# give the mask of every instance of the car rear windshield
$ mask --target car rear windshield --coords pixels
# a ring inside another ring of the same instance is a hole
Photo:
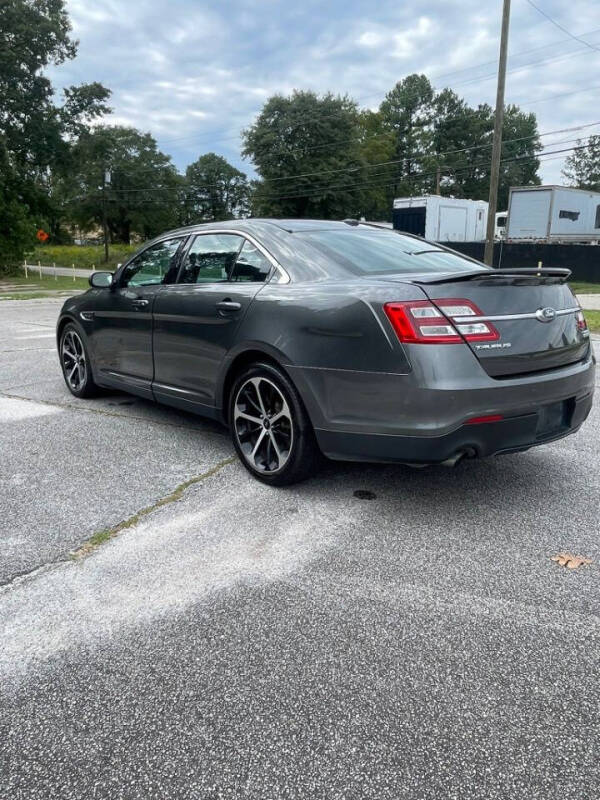
[[[475,269],[488,270],[485,266],[449,252],[427,241],[407,236],[391,231],[361,228],[347,230],[333,229],[306,232],[295,234],[309,242],[323,253],[355,274],[375,274],[471,271]]]

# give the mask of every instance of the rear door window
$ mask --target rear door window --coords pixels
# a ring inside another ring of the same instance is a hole
[[[271,269],[271,264],[264,254],[253,244],[249,240],[245,240],[244,244],[238,256],[232,275],[232,281],[264,282],[270,273]]]
[[[178,282],[188,284],[224,282],[231,280],[236,260],[244,242],[244,238],[236,234],[201,234],[196,236],[186,255],[180,277]]]

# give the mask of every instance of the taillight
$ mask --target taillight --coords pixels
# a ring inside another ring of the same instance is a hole
[[[482,312],[470,301],[462,299],[443,299],[434,304],[429,301],[411,301],[384,304],[384,309],[401,342],[414,343],[447,344],[464,343],[464,341],[492,341],[500,338],[498,332],[491,323],[479,320],[470,321],[466,318],[483,316]]]
[[[576,326],[578,331],[583,332],[588,331],[588,328],[583,311],[579,310],[576,314]]]

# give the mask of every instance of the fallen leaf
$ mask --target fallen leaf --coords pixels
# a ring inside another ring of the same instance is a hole
[[[551,560],[555,561],[561,566],[565,566],[570,569],[575,569],[581,566],[587,566],[592,563],[591,559],[581,556],[573,555],[569,553],[559,553],[559,554],[551,557]]]

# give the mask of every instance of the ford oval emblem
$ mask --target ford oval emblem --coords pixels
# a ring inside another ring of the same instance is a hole
[[[544,323],[548,323],[554,320],[556,316],[556,310],[551,307],[546,307],[536,310],[536,316],[537,320]]]

